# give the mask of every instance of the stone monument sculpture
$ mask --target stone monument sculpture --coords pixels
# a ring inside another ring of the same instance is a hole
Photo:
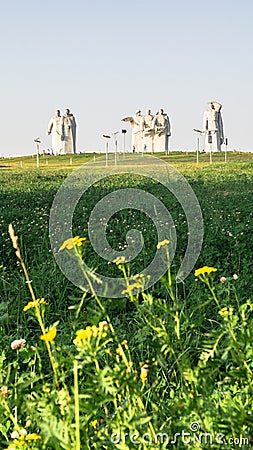
[[[52,150],[54,155],[59,155],[62,151],[63,146],[62,133],[62,120],[60,112],[60,110],[57,110],[55,116],[52,117],[49,123],[48,128],[47,134],[50,135],[51,133],[52,137]]]
[[[123,118],[122,121],[126,122],[130,122],[131,128],[132,126],[132,150],[134,151],[138,151],[142,150],[142,140],[143,122],[143,118],[140,110],[137,110],[134,116],[131,116]]]
[[[151,152],[156,151],[168,151],[169,137],[171,133],[170,121],[168,115],[161,108],[154,117],[152,114],[150,109],[146,110],[146,115],[142,116],[140,110],[136,111],[134,116],[125,117],[122,121],[126,122],[130,122],[132,129],[132,151],[147,151]]]
[[[162,108],[161,108],[157,114],[155,116],[153,120],[154,138],[154,150],[157,151],[168,151],[169,137],[171,135],[171,131],[170,122],[168,115],[166,114]]]
[[[142,125],[143,131],[143,148],[145,151],[152,152],[154,151],[154,132],[153,121],[154,117],[151,113],[151,109],[148,109],[145,116],[143,116],[143,127]]]
[[[214,152],[221,151],[221,146],[224,141],[223,120],[222,122],[221,111],[222,105],[215,101],[207,103],[210,105],[210,109],[205,110],[204,114],[203,123],[203,130],[205,134],[205,152]]]
[[[62,153],[66,154],[71,153],[76,153],[76,123],[75,118],[68,108],[65,111],[65,115],[63,115],[62,120]]]

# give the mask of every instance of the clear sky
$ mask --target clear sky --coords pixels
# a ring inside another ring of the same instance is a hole
[[[139,107],[144,113],[148,107],[155,113],[161,106],[169,114],[172,126],[171,149],[195,149],[194,127],[201,128],[203,113],[209,100],[216,100],[223,104],[222,110],[225,134],[229,139],[229,148],[253,150],[252,122],[253,118],[253,59],[252,55],[253,33],[253,0],[208,0],[174,0],[107,0],[13,0],[1,3],[0,32],[1,77],[0,116],[1,143],[0,155],[33,153],[35,149],[34,138],[41,137],[43,149],[51,146],[51,139],[46,135],[47,125],[55,110],[69,107],[74,114],[78,124],[77,151],[95,151],[104,150],[103,133],[111,133],[127,127],[127,142],[130,142],[131,128],[119,120],[123,117],[134,114]],[[122,134],[118,144],[122,146]]]

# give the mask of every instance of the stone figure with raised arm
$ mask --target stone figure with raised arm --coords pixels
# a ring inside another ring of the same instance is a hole
[[[204,114],[203,123],[203,130],[205,134],[205,152],[214,152],[221,151],[221,146],[224,141],[223,120],[222,122],[221,111],[222,105],[215,101],[211,101],[213,102],[209,102],[210,108],[205,110]]]
[[[168,115],[163,112],[165,111],[161,108],[157,114],[155,116],[153,120],[154,136],[154,150],[157,151],[168,151],[169,139],[170,134],[171,136],[171,130],[170,121]]]
[[[63,148],[62,152],[65,154],[72,153],[76,153],[76,123],[75,118],[69,109],[65,109],[65,114],[62,118],[62,130]]]
[[[52,117],[49,123],[48,128],[47,134],[52,136],[52,150],[54,155],[57,155],[61,153],[63,145],[62,136],[62,120],[60,112],[60,110],[57,110],[55,116]]]
[[[132,128],[132,150],[135,151],[142,151],[142,142],[143,122],[143,118],[140,110],[137,110],[134,116],[131,116],[123,118],[122,121],[126,122],[130,122],[130,124]]]
[[[145,150],[149,152],[153,152],[154,150],[154,134],[153,121],[154,117],[151,113],[150,109],[146,110],[146,114],[143,118],[143,145]]]

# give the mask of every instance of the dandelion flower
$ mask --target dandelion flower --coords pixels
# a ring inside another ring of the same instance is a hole
[[[210,274],[212,272],[216,272],[217,270],[217,268],[206,266],[203,267],[196,270],[195,271],[194,275],[197,277],[198,276],[206,274]]]
[[[54,327],[52,328],[46,333],[40,336],[40,339],[46,342],[52,342],[55,338],[57,333],[57,329]]]
[[[164,246],[168,245],[170,242],[168,239],[164,239],[164,240],[158,243],[157,245],[157,249],[159,249]]]

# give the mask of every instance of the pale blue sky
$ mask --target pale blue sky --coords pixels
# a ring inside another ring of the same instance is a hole
[[[1,78],[1,110],[0,114],[1,134],[0,155],[33,153],[34,149],[33,139],[39,135],[42,140],[42,148],[49,148],[52,140],[46,136],[47,123],[57,108],[63,110],[68,106],[76,117],[78,124],[78,150],[93,151],[103,150],[105,144],[101,135],[128,128],[128,142],[130,142],[131,127],[120,122],[121,117],[132,114],[139,108],[144,112],[149,106],[154,114],[162,106],[170,116],[172,127],[171,149],[195,149],[195,138],[192,128],[202,127],[202,117],[208,101],[217,100],[223,104],[222,110],[225,132],[229,139],[229,147],[246,150],[253,149],[252,127],[253,75],[252,45],[253,41],[253,2],[249,0],[178,1],[130,0],[122,1],[50,0],[13,0],[1,4],[0,32]]]

